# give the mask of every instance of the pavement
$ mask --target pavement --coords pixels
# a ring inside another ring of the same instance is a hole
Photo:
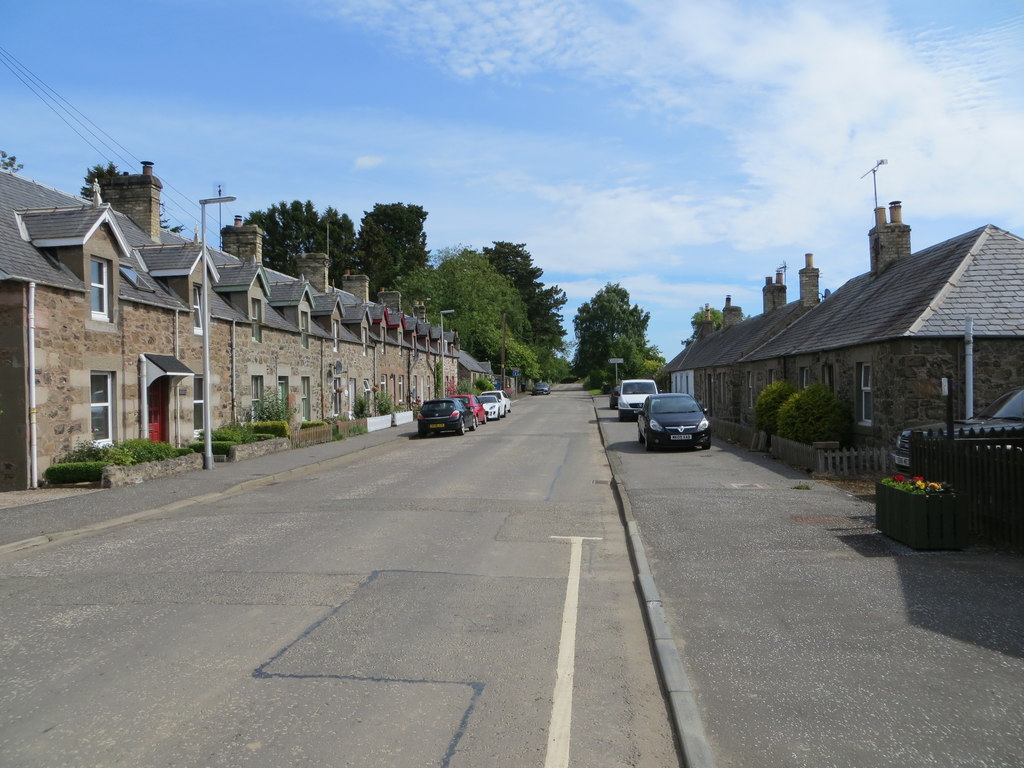
[[[688,768],[821,768],[934,767],[1021,768],[1024,758],[1024,557],[979,546],[963,551],[917,552],[876,531],[873,504],[759,453],[715,440],[711,451],[644,452],[633,424],[621,424],[601,403],[597,414],[634,552],[639,583]]]

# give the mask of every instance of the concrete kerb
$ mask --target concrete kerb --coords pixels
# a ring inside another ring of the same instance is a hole
[[[607,442],[596,401],[594,407],[600,434],[613,478],[612,487],[626,529],[628,546],[644,604],[647,628],[652,640],[662,685],[669,702],[674,729],[683,753],[684,762],[687,768],[715,768],[716,764],[702,722],[697,704],[677,646],[672,636],[662,602],[647,560],[638,525],[633,515],[627,492],[618,477],[621,473],[618,457],[607,453]]]

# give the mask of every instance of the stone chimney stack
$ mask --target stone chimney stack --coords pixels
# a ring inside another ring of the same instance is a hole
[[[896,261],[911,254],[910,227],[902,222],[902,210],[900,201],[894,201],[889,204],[889,219],[887,223],[885,207],[875,208],[875,225],[869,233],[871,274],[879,275]]]
[[[324,253],[306,253],[304,254],[297,254],[294,258],[299,274],[307,279],[314,289],[321,293],[326,293],[328,289],[328,272],[330,261],[329,257]]]
[[[416,304],[413,308],[413,314],[419,322],[426,322],[426,305],[421,302]]]
[[[723,330],[733,326],[740,322],[743,318],[742,307],[732,305],[731,296],[727,295],[725,299],[725,305],[723,309]]]
[[[709,304],[705,304],[704,309],[704,317],[698,324],[695,338],[699,340],[708,336],[714,331],[714,325]]]
[[[222,249],[245,262],[261,264],[262,260],[263,232],[262,228],[254,224],[244,225],[242,217],[236,214],[233,225],[226,226],[221,229]]]
[[[780,271],[776,271],[774,284],[770,276],[766,276],[763,291],[763,313],[767,314],[786,305],[787,301],[787,288],[783,280],[783,273]]]
[[[160,209],[162,182],[153,175],[153,162],[142,161],[142,174],[132,175],[126,173],[103,182],[101,186],[103,199],[115,210],[128,216],[157,243],[160,239],[161,228],[160,221]]]
[[[805,256],[805,267],[799,271],[800,295],[800,301],[802,306],[806,308],[816,305],[820,302],[819,293],[819,280],[820,270],[813,265],[813,254],[808,252]]]
[[[402,314],[401,305],[401,293],[397,291],[380,291],[378,295],[378,302],[386,306],[392,315],[397,316]]]
[[[369,303],[369,277],[365,275],[357,275],[345,274],[342,278],[342,282],[341,289],[353,295],[359,302],[364,304]]]

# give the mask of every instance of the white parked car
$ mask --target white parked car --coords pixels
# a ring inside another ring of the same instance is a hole
[[[488,421],[493,420],[499,420],[502,409],[502,405],[496,396],[487,394],[489,395],[478,395],[478,399],[484,407],[487,413],[487,417]]]
[[[645,401],[649,395],[658,394],[656,383],[650,379],[630,379],[620,382],[617,407],[619,421],[636,420]]]
[[[504,417],[510,413],[512,408],[512,402],[508,395],[502,390],[490,390],[481,393],[481,395],[489,395],[494,396],[497,398],[500,405],[500,417]]]

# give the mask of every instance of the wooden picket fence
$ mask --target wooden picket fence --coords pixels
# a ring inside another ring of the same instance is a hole
[[[292,430],[291,443],[293,448],[305,447],[307,446],[330,442],[333,440],[333,428],[331,424],[327,424]]]

